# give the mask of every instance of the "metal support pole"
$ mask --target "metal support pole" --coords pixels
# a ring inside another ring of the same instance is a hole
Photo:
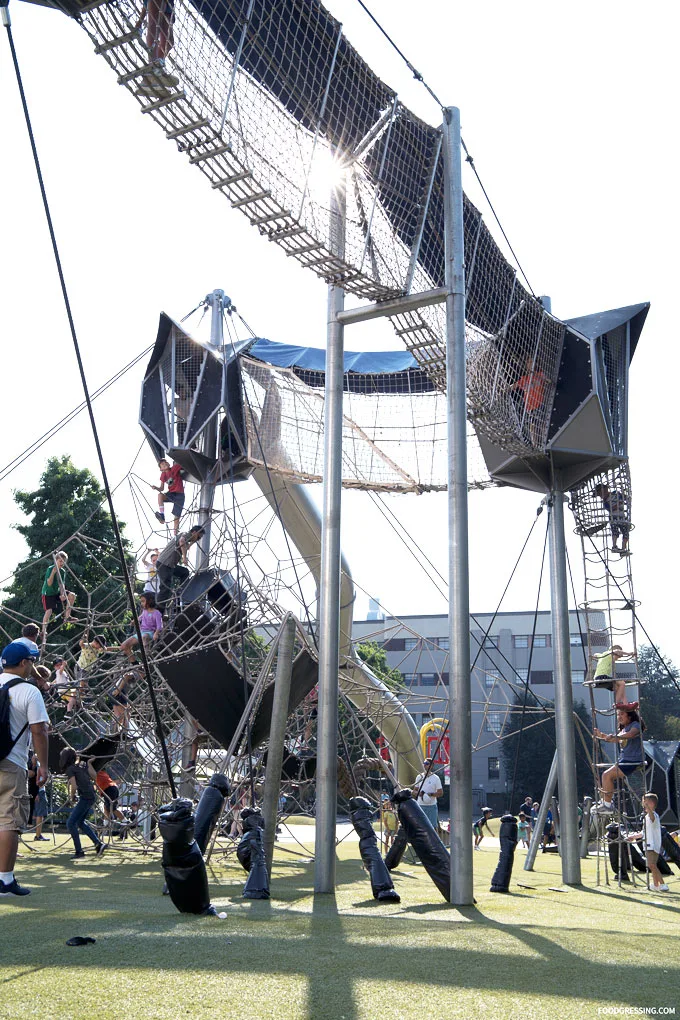
[[[276,829],[278,805],[284,750],[285,733],[288,716],[295,632],[295,618],[289,613],[285,620],[278,647],[276,677],[275,682],[267,760],[263,805],[264,829],[264,849],[268,874],[271,875]]]
[[[205,530],[205,535],[197,545],[196,570],[206,569],[209,564],[212,512],[216,486],[214,469],[202,482],[199,497],[198,524]],[[216,290],[206,297],[206,303],[211,307],[211,323],[210,346],[221,352],[223,345],[223,315],[225,303],[229,301],[223,290]],[[217,459],[217,418],[213,417],[206,427],[203,436],[203,453],[207,458]]]
[[[465,283],[464,264],[463,201],[461,163],[460,114],[456,107],[445,109],[443,126],[445,271],[446,301],[446,375],[448,435],[448,523],[449,593],[449,694],[451,875],[450,902],[454,905],[469,905],[473,904],[472,800],[471,703],[470,668],[467,458],[466,441]]]
[[[558,490],[551,493],[549,540],[553,654],[555,689],[555,719],[558,768],[558,782],[561,828],[560,848],[562,865],[562,881],[568,885],[578,885],[581,881],[578,829],[578,805],[576,773],[573,700],[569,627],[569,611],[566,564],[564,515],[565,494]]]
[[[328,315],[324,415],[324,469],[319,606],[319,672],[317,770],[317,807],[315,831],[315,893],[333,893],[335,889],[337,790],[337,766],[341,557],[340,535],[341,513],[344,329],[337,317],[344,305],[344,289],[331,283],[328,290]],[[331,197],[331,250],[342,259],[344,252],[346,199],[343,180],[342,187],[333,190]]]
[[[544,791],[529,847],[524,864],[524,870],[529,871],[533,870],[536,856],[546,822],[548,812],[557,781],[558,767],[558,755],[556,750],[554,755]]]
[[[198,523],[206,532],[197,544],[195,567],[198,572],[209,567],[212,513],[216,486],[214,469],[202,480],[199,497]],[[221,350],[223,341],[223,312],[225,301],[225,293],[221,290],[216,290],[206,297],[206,302],[212,310],[210,342],[211,346]],[[197,732],[193,717],[186,712],[184,724],[184,741],[182,749],[182,769],[186,770],[194,753],[194,744]],[[203,453],[212,460],[217,454],[217,418],[213,417],[203,432]],[[185,774],[180,784],[180,792],[182,796],[191,797],[193,793],[193,779]]]

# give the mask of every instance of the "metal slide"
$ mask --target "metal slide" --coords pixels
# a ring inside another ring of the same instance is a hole
[[[410,785],[423,767],[418,730],[412,718],[402,703],[363,662],[354,656],[351,636],[355,591],[349,567],[343,555],[342,560],[340,603],[340,687],[355,707],[366,714],[383,735],[391,751],[397,777],[401,785]],[[320,578],[321,546],[321,520],[318,510],[301,485],[288,481],[280,476],[256,467],[253,477],[263,494],[279,517],[283,526],[306,563],[318,586]]]

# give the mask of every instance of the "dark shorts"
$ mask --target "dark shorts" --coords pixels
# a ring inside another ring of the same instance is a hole
[[[613,692],[614,688],[614,682],[612,678],[603,674],[593,679],[593,684],[599,688],[605,689]]]
[[[111,702],[113,705],[126,706],[129,702],[129,698],[123,693],[119,693],[121,694],[111,696]]]
[[[112,785],[105,789],[102,793],[103,798],[108,801],[109,801],[111,806],[115,805],[118,801],[120,796],[118,786]]]
[[[163,503],[169,502],[172,503],[172,507],[173,517],[180,518],[183,511],[185,500],[185,492],[180,493],[167,493],[163,494]]]
[[[618,762],[618,769],[622,772],[624,776],[628,776],[635,772],[639,768],[641,767],[642,763],[638,763]]]
[[[61,608],[61,597],[58,595],[50,595],[42,594],[42,605],[44,611],[50,610],[55,611]]]

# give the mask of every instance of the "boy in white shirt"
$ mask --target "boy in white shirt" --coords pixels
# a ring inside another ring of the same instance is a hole
[[[652,877],[654,890],[658,892],[668,891],[668,885],[664,883],[663,878],[657,867],[658,858],[662,848],[662,838],[660,818],[656,812],[658,801],[657,794],[649,793],[642,797],[643,806],[645,810],[644,821],[644,832],[635,833],[628,836],[628,841],[644,840],[644,845],[647,862]]]

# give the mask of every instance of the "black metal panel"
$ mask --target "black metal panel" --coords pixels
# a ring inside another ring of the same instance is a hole
[[[210,733],[222,747],[227,747],[237,729],[246,704],[243,678],[220,651],[219,647],[214,645],[158,662],[157,667],[180,701],[206,732]]]
[[[207,423],[219,410],[222,400],[222,364],[216,357],[208,354],[201,374],[197,394],[190,394],[194,400],[193,407],[184,443],[189,446]],[[204,354],[199,347],[197,353]]]
[[[567,329],[565,336],[559,368],[556,389],[548,434],[548,443],[558,430],[562,428],[579,406],[589,395],[593,387],[590,344]]]
[[[167,443],[167,411],[165,397],[158,367],[156,367],[148,374],[143,383],[140,416],[140,423],[145,431],[155,453],[159,447],[165,450]]]
[[[222,747],[227,747],[234,735],[244,711],[247,697],[242,676],[215,645],[177,656],[170,660],[158,662],[158,668],[173,691],[188,711],[206,732],[210,733]],[[318,665],[307,652],[302,651],[294,661],[288,712],[293,712],[318,681]],[[251,737],[253,748],[268,739],[271,723],[271,712],[274,688],[271,684],[265,692],[252,726]]]
[[[302,650],[295,659],[293,664],[290,693],[288,707],[288,715],[292,714],[305,697],[310,693],[318,681],[318,663],[306,650]],[[274,691],[274,684],[271,684],[265,691],[253,723],[251,735],[253,746],[257,746],[269,737]]]

